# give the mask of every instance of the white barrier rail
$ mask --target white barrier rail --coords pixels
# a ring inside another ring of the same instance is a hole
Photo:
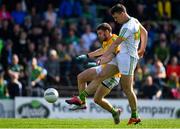
[[[18,118],[32,118],[36,117],[43,118],[111,118],[111,114],[104,110],[93,102],[93,99],[87,99],[87,104],[88,108],[86,110],[72,111],[69,110],[70,105],[69,105],[65,103],[65,99],[70,99],[68,98],[59,98],[57,102],[53,104],[51,104],[47,102],[42,98],[26,97],[17,97],[15,100],[15,117]],[[138,100],[138,106],[139,112],[141,117],[146,118],[180,118],[180,101],[172,100]],[[130,110],[129,105],[127,100],[123,99],[107,99],[116,107],[120,107],[123,109],[122,118],[129,118],[130,116]]]
[[[5,99],[1,99],[0,102],[0,118],[10,118],[15,117],[15,107],[14,109],[15,105],[14,107],[14,101],[13,100]]]

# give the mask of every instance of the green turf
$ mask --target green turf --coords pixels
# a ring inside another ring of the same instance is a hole
[[[115,126],[112,120],[113,119],[0,119],[0,128],[168,128],[172,129],[173,128],[180,128],[180,119],[144,119],[141,125],[135,125],[127,126],[127,120],[122,120],[120,124]]]

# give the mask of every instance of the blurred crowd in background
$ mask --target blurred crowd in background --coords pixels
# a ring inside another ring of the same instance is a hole
[[[93,61],[95,60],[81,61],[77,61],[76,56],[98,49],[101,45],[97,38],[96,27],[99,23],[106,22],[111,25],[114,33],[118,34],[119,30],[121,26],[115,23],[109,12],[110,7],[118,2],[124,4],[127,8],[128,13],[139,20],[144,25],[148,32],[148,42],[146,52],[143,59],[140,60],[135,72],[134,85],[136,93],[139,98],[154,99],[180,99],[180,85],[179,81],[180,75],[180,0],[125,0],[42,0],[0,0],[0,98],[13,98],[16,96],[42,96],[45,88],[52,87],[77,87],[76,75],[88,67],[86,65],[88,61]]]

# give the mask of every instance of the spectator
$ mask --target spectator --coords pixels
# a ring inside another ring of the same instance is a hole
[[[60,17],[65,18],[76,17],[80,17],[82,14],[82,8],[81,4],[79,0],[62,0],[64,1],[60,4],[59,9],[59,13]]]
[[[153,59],[152,58],[147,60],[145,65],[143,67],[143,76],[146,77],[151,74],[153,74],[154,70]]]
[[[48,4],[48,8],[44,15],[45,16],[45,20],[50,21],[51,21],[52,25],[55,26],[57,19],[57,15],[54,11],[53,9],[53,5],[52,4]]]
[[[149,14],[147,15],[148,19],[149,20],[157,20],[157,13],[156,6],[157,8],[156,4],[156,0],[149,0],[147,1],[143,1],[145,5],[146,9],[145,7],[145,14]]]
[[[9,22],[12,18],[9,11],[6,10],[6,5],[4,3],[1,7],[0,14],[0,20],[9,20]]]
[[[167,64],[167,77],[171,77],[169,76],[173,73],[176,73],[177,76],[180,77],[180,65],[178,63],[178,59],[175,55],[173,58],[172,56],[171,62],[168,66]]]
[[[145,84],[142,89],[142,94],[143,92],[142,96],[143,98],[152,99],[160,99],[160,98],[162,94],[162,92],[159,88],[159,86],[158,86],[154,83],[153,82],[153,78],[150,76],[149,75],[146,79]]]
[[[173,72],[173,74],[172,72],[168,78],[167,84],[170,88],[174,89],[172,88],[176,89],[180,88],[179,79],[179,78],[175,72]]]
[[[13,32],[12,37],[13,44],[14,42],[15,44],[18,43],[19,41],[20,36],[22,28],[21,27],[19,24],[14,24],[12,32]],[[18,47],[15,46],[17,45],[14,45],[13,48],[16,54],[17,52],[18,54]]]
[[[42,17],[38,14],[36,6],[33,6],[31,9],[31,11],[29,15],[29,17],[31,17],[32,22],[33,26],[37,26],[40,25],[41,22],[43,18],[40,18]],[[32,21],[32,19],[33,19],[33,20]]]
[[[6,40],[12,38],[12,32],[10,28],[11,28],[10,24],[8,20],[3,20],[2,22],[2,26],[0,28],[0,37],[4,40]]]
[[[141,22],[147,20],[147,16],[145,14],[144,16],[145,10],[145,5],[141,3],[140,3],[138,4],[137,5],[137,19]]]
[[[88,19],[86,20],[89,20],[91,25],[94,27],[96,25],[97,19],[97,7],[95,2],[89,0],[85,0],[83,1],[84,3],[83,7],[84,7],[83,13],[83,17],[86,18]]]
[[[174,98],[175,99],[180,99],[180,89],[179,88],[177,89],[172,89],[172,91],[171,91]]]
[[[176,38],[174,42],[171,44],[170,48],[171,52],[171,56],[177,56],[179,61],[180,59],[180,32],[177,33],[175,38]]]
[[[161,33],[160,36],[159,44],[155,49],[155,54],[156,58],[161,60],[163,63],[163,64],[167,64],[168,61],[170,56],[170,50],[168,46],[166,35],[163,33]]]
[[[153,66],[153,68],[152,73],[153,71],[152,75],[154,78],[154,82],[160,86],[161,89],[165,84],[164,80],[166,77],[166,71],[164,66],[160,60],[156,60]]]
[[[72,58],[75,58],[77,55],[75,48],[73,44],[71,44],[67,46],[67,50],[66,50]]]
[[[143,74],[143,78],[145,78],[150,75],[151,75],[151,70],[147,67],[149,66],[145,65],[142,67]]]
[[[11,77],[11,80],[9,84],[8,82],[8,89],[10,98],[14,99],[14,97],[18,96],[22,96],[22,85],[19,81],[18,78],[19,80],[19,73],[15,72],[14,72]]]
[[[18,42],[16,42],[16,52],[22,60],[22,57],[23,59],[24,53],[26,53],[27,49],[27,45],[28,47],[27,42],[28,44],[27,33],[25,31],[21,31],[20,33]]]
[[[45,10],[47,6],[50,1],[44,0],[37,0],[35,1],[26,1],[27,5],[28,7],[29,5],[29,9],[33,9],[31,8],[36,7],[38,10],[38,12],[43,13],[44,13]]]
[[[87,25],[88,23],[89,25],[89,23],[88,19],[87,19],[83,17],[82,16],[79,20],[79,21],[78,25],[79,24],[82,26],[77,26],[78,31],[80,35],[82,35]]]
[[[83,14],[82,18],[83,17],[90,21],[90,24],[91,22],[93,26],[94,21],[95,23],[96,14],[92,12],[94,12],[94,8],[95,6],[88,3],[85,3],[83,7],[83,12],[82,16]]]
[[[51,36],[54,29],[53,24],[52,25],[51,21],[47,20],[49,21],[45,21],[45,27],[43,29],[43,35],[46,35]]]
[[[7,82],[8,81],[4,80],[4,73],[2,69],[0,71],[0,99],[6,98],[10,96],[9,95],[7,88]]]
[[[33,96],[43,96],[44,88],[45,88],[44,85],[43,81],[45,78],[47,74],[47,73],[46,69],[43,68],[38,66],[37,64],[37,60],[34,56],[32,59],[31,65],[31,69],[29,75],[30,73],[29,77],[30,75],[30,81],[31,91],[32,89],[31,94]]]
[[[26,16],[25,19],[23,26],[23,29],[27,32],[32,29],[33,26],[31,17],[30,16]],[[33,18],[33,20],[34,20],[34,19]]]
[[[24,21],[26,14],[22,9],[22,7],[21,3],[17,3],[16,5],[16,9],[13,11],[11,15],[12,15],[14,22],[20,25],[21,25],[25,22]]]
[[[82,36],[82,38],[84,41],[86,45],[86,48],[89,52],[90,48],[90,47],[97,38],[97,36],[93,31],[92,33],[91,26],[90,25],[86,25],[85,32]]]
[[[23,66],[19,64],[19,59],[18,55],[14,54],[13,55],[12,59],[12,63],[13,64],[9,65],[8,72],[8,74],[10,78],[13,78],[13,76],[17,76],[13,74],[18,74],[18,78],[19,82],[23,85],[23,89],[25,84],[26,84],[25,80],[26,82],[25,78],[25,75]]]
[[[55,27],[52,33],[51,40],[51,46],[55,46],[52,48],[55,49],[56,44],[60,43],[62,40],[62,34],[61,29],[60,29],[56,27],[56,29]]]
[[[165,68],[160,60],[156,60],[153,66],[153,73],[155,78],[159,78],[163,79],[166,78],[166,72]]]
[[[155,41],[154,43],[155,39],[156,33],[156,27],[154,26],[157,26],[156,23],[150,22],[146,22],[145,25],[148,32],[148,39],[147,43],[146,52],[147,53],[145,57],[144,58],[148,59],[148,58],[152,59],[154,55],[155,54],[151,51],[153,50],[155,45],[154,46]]]
[[[9,65],[13,63],[12,62],[13,48],[12,50],[13,42],[9,39],[8,39],[5,44],[5,47],[2,49],[1,62],[3,66],[3,67],[5,70],[6,71]]]
[[[72,58],[68,52],[67,51],[67,46],[63,46],[62,44],[57,44],[57,50],[59,57],[60,62],[61,66],[60,64],[61,78],[61,84],[66,85],[70,85],[71,83],[69,77],[69,76],[71,73],[71,64]]]
[[[31,41],[29,41],[28,46],[26,47],[28,47],[26,52],[25,55],[25,60],[28,61],[29,61],[36,55],[35,48],[36,50],[35,43]]]
[[[76,45],[77,44],[79,39],[78,38],[75,33],[75,31],[71,29],[71,31],[70,29],[67,37],[65,40],[65,41],[67,45],[72,44]]]
[[[167,84],[170,89],[169,90],[171,91],[172,95],[174,98],[175,99],[180,99],[180,89],[179,78],[176,73],[171,73],[171,74],[168,79]]]
[[[171,42],[170,43],[171,39],[173,36],[172,34],[174,33],[173,30],[174,32],[174,28],[172,23],[167,21],[166,23],[166,21],[161,24],[160,32],[165,34],[166,35],[166,39],[170,44]],[[170,45],[168,44],[167,44],[168,46]]]
[[[50,49],[49,56],[49,57],[45,64],[45,67],[48,73],[47,75],[47,79],[46,79],[48,83],[49,84],[51,85],[55,85],[59,84],[60,80],[60,64],[56,50],[52,49],[51,51]]]
[[[18,74],[16,73],[20,74],[20,71],[24,68],[20,65],[19,64],[19,57],[15,54],[14,53],[12,59],[12,63],[13,64],[9,65],[9,71],[8,69],[9,76],[13,76],[14,72],[17,72],[14,74]]]

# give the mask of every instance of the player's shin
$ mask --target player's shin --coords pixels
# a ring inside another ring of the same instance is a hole
[[[131,118],[138,118],[139,116],[137,109],[133,109],[132,111]]]
[[[137,109],[137,98],[135,92],[134,94],[133,85],[133,76],[124,76],[122,77],[121,78],[121,85],[123,89],[123,90],[125,93],[128,99],[131,110],[131,118],[137,118],[139,117]]]
[[[87,85],[87,83],[85,79],[83,78],[83,74],[82,73],[78,75],[77,78],[78,86],[79,94],[83,91],[84,91]]]

